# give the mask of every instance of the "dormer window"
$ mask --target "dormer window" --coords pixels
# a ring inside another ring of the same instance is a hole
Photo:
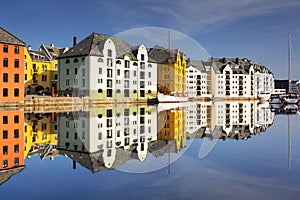
[[[70,62],[70,60],[68,59],[64,62],[67,64],[71,63]]]
[[[112,57],[112,50],[110,49],[109,48],[107,53],[108,57]]]

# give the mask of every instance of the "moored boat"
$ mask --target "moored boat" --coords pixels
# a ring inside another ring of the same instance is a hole
[[[292,93],[289,94],[288,94],[283,98],[283,102],[286,104],[297,104],[299,101],[299,99],[297,95]]]
[[[268,101],[270,99],[271,95],[271,93],[267,91],[263,91],[259,92],[258,96],[259,100],[264,101]]]
[[[183,102],[187,102],[189,99],[189,97],[185,96],[179,96],[167,95],[159,93],[157,96],[159,104],[160,103],[170,103]]]

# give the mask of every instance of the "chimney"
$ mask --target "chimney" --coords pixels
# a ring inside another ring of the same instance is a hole
[[[73,37],[73,48],[75,46],[77,42],[77,38],[75,37]]]
[[[54,44],[52,43],[51,42],[50,47],[54,47]]]
[[[30,50],[32,49],[31,45],[29,45],[27,49]]]

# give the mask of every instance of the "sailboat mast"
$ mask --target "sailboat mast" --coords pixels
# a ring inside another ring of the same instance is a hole
[[[289,31],[288,36],[288,92],[290,92],[290,88],[291,74],[291,34]]]

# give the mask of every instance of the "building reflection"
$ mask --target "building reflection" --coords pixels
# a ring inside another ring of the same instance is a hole
[[[42,159],[48,158],[52,160],[57,156],[63,155],[72,160],[74,170],[79,164],[93,172],[118,168],[130,160],[136,160],[143,163],[150,154],[155,158],[169,154],[179,155],[180,151],[186,147],[186,140],[196,138],[245,140],[266,131],[273,123],[275,113],[271,109],[268,103],[262,103],[258,101],[228,101],[206,102],[189,102],[185,104],[160,104],[155,106],[139,105],[115,105],[104,107],[91,108],[87,111],[75,111],[67,113],[26,113],[22,110],[15,111],[0,111],[1,123],[0,129],[2,136],[0,140],[1,156],[0,180],[2,184],[13,175],[21,171],[25,167],[24,158],[29,159],[33,156],[38,156]]]
[[[24,161],[24,110],[12,110],[8,111],[0,111],[0,131],[1,135],[0,140],[0,160],[1,164],[0,169],[0,185],[5,182],[11,177],[16,174],[20,172],[25,168]]]

